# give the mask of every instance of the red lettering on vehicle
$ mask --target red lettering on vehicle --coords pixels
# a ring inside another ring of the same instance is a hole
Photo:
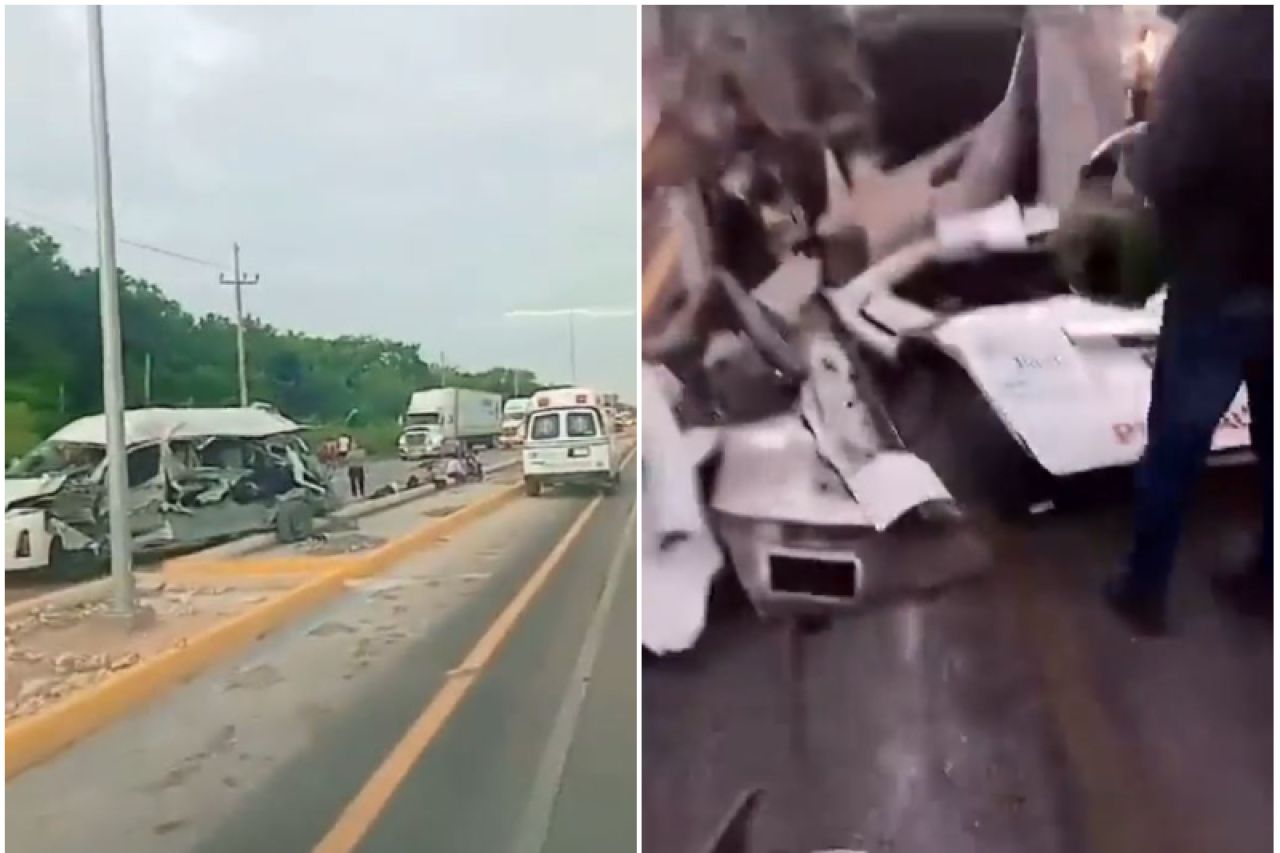
[[[1122,444],[1129,444],[1135,433],[1139,428],[1139,425],[1128,423],[1121,423],[1117,424],[1113,424],[1113,431],[1118,441]]]

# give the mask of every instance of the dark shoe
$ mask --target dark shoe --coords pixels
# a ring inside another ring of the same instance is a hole
[[[1159,637],[1168,633],[1168,628],[1165,604],[1162,598],[1133,592],[1121,577],[1108,582],[1104,589],[1104,598],[1111,609],[1135,634],[1146,637]]]
[[[1240,573],[1217,575],[1211,578],[1212,588],[1219,600],[1240,614],[1249,618],[1269,621],[1272,617],[1273,585],[1271,576],[1257,571],[1248,571]]]

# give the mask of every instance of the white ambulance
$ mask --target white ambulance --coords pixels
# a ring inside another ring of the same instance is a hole
[[[614,435],[612,415],[605,407],[602,395],[585,387],[543,391],[534,395],[526,417],[522,461],[526,494],[537,497],[546,486],[586,484],[600,486],[608,493],[613,493],[618,486],[620,474],[620,454]]]

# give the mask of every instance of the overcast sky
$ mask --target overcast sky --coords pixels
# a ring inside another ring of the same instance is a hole
[[[566,319],[503,319],[507,310],[636,305],[636,11],[626,8],[107,7],[104,18],[118,236],[230,265],[231,243],[241,243],[244,270],[262,275],[261,286],[246,291],[247,310],[278,327],[328,335],[371,334],[415,343],[467,369],[523,364],[548,380],[570,379]],[[82,7],[8,7],[5,11],[5,216],[53,232],[75,265],[96,265],[85,15]],[[577,380],[635,399],[635,318],[577,319]],[[233,311],[232,291],[216,284],[219,271],[120,245],[120,266],[152,281],[194,313]]]

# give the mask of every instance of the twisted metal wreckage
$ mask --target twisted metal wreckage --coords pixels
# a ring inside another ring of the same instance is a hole
[[[131,533],[135,550],[142,551],[199,545],[255,531],[275,529],[282,541],[298,541],[310,534],[312,517],[333,511],[340,501],[328,473],[300,436],[302,427],[272,411],[249,409],[147,409],[127,411],[125,419]],[[6,474],[6,570],[89,569],[106,542],[105,471],[105,426],[99,414],[68,424],[13,466]]]
[[[642,644],[657,655],[690,649],[703,630],[712,580],[730,564],[760,614],[847,606],[861,599],[891,567],[869,564],[865,543],[908,516],[947,517],[939,508],[983,494],[972,482],[996,479],[998,496],[1027,508],[1041,499],[1046,479],[1136,462],[1148,399],[1150,356],[1160,324],[1160,296],[1138,306],[1107,305],[1077,295],[1055,250],[1060,215],[1100,173],[1115,193],[1131,193],[1120,165],[1129,138],[1124,47],[1156,20],[1136,21],[1120,8],[857,9],[760,7],[749,9],[645,9],[644,109],[643,558]],[[927,447],[907,422],[923,419],[963,441],[963,452],[922,459]],[[1247,445],[1247,406],[1241,395],[1214,445],[1225,452]]]

